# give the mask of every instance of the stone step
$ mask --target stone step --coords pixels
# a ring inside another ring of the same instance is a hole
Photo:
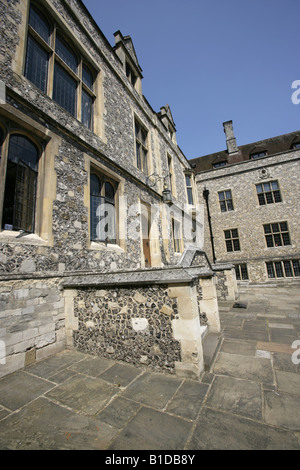
[[[215,333],[207,332],[205,336],[202,341],[203,353],[204,363],[204,367],[205,371],[209,371],[218,351],[221,343],[222,337],[221,333]]]

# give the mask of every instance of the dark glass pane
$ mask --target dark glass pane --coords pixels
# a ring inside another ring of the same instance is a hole
[[[30,9],[29,20],[29,25],[48,43],[50,42],[49,41],[51,30],[49,23],[47,21],[35,8],[31,7]]]
[[[29,80],[35,85],[42,91],[46,94],[47,88],[48,64],[48,54],[29,34],[27,45],[27,51],[25,69],[25,77]]]
[[[193,204],[193,195],[192,188],[187,188],[187,194],[188,200],[188,204]]]
[[[284,246],[289,245],[290,245],[290,238],[288,233],[283,233],[282,236],[283,244]]]
[[[273,199],[272,194],[273,193],[269,192],[265,194],[266,198],[267,204],[269,204],[273,203]]]
[[[92,119],[93,101],[92,97],[82,89],[82,106],[81,111],[82,115],[81,120],[83,124],[84,125],[90,129],[91,129],[92,125]]]
[[[4,199],[3,210],[2,224],[2,228],[9,230],[13,230],[13,222],[14,204],[15,188],[16,184],[17,164],[8,161],[7,164]]]
[[[148,156],[147,151],[146,149],[142,147],[142,160],[143,158],[142,167],[143,171],[147,176],[148,174]]]
[[[29,232],[34,232],[34,221],[36,197],[36,191],[37,173],[39,154],[38,149],[26,136],[16,134],[11,136],[9,145],[7,170],[6,174],[5,191],[3,209],[2,227],[7,229],[22,230]]]
[[[191,186],[191,179],[190,175],[185,175],[186,184],[187,188],[189,186]],[[220,192],[219,194],[221,194]]]
[[[137,141],[136,144],[136,150],[137,164],[137,168],[142,169],[141,162],[141,154],[140,149],[141,151],[141,146]]]
[[[220,204],[221,212],[226,212],[226,210],[227,210],[225,201],[220,201]]]
[[[228,212],[229,211],[233,211],[234,209],[233,205],[232,200],[228,200],[227,203]]]
[[[283,264],[284,264],[285,276],[288,277],[293,277],[293,273],[291,265],[291,262],[289,261],[284,261]]]
[[[91,174],[90,179],[90,193],[91,195],[100,196],[101,186],[100,180],[99,179],[95,174]]]
[[[272,262],[268,262],[266,263],[268,276],[270,278],[275,278],[275,274],[273,264]]]
[[[234,239],[233,241],[234,251],[240,251],[240,246],[239,241],[238,239]]]
[[[238,236],[238,230],[236,229],[232,229],[231,233],[232,231],[232,236],[233,238],[237,238]]]
[[[262,185],[260,184],[258,185],[256,185],[257,191],[257,193],[262,193],[263,191]]]
[[[273,239],[272,235],[266,235],[266,239],[267,247],[271,247],[275,246],[273,244]]]
[[[275,234],[273,235],[274,239],[274,242],[275,246],[282,246],[282,242],[281,235],[279,234]]]
[[[243,280],[247,280],[248,278],[247,266],[246,264],[242,264],[241,267],[241,272],[242,278]]]
[[[270,183],[264,183],[263,185],[265,193],[266,192],[267,192],[271,190]]]
[[[92,90],[93,88],[93,75],[89,69],[85,66],[83,66],[82,71],[82,79],[85,84]]]
[[[271,228],[270,224],[266,224],[268,225],[264,225],[264,231],[267,235],[267,233],[271,233]]]
[[[226,244],[227,252],[232,252],[233,250],[232,241],[230,240],[226,240]]]
[[[265,199],[265,195],[262,193],[263,194],[258,194],[258,198],[260,206],[261,205],[265,205],[266,203]]]
[[[274,233],[279,232],[279,224],[277,223],[273,223],[274,224],[271,224],[273,234]]]
[[[281,231],[288,231],[287,224],[286,222],[282,222],[281,221],[280,226]]]
[[[272,183],[271,181],[272,190],[278,190],[279,189],[278,182],[277,181],[273,181]]]
[[[226,196],[226,199],[232,199],[231,192],[230,190],[229,190],[225,192]]]
[[[141,129],[141,135],[142,143],[145,147],[146,146],[147,136],[147,132],[143,129]]]
[[[113,203],[114,203],[115,191],[115,190],[113,186],[110,182],[105,182],[105,197],[106,201]]]
[[[75,54],[69,46],[58,36],[56,38],[56,45],[55,50],[56,52],[63,61],[75,72],[77,71],[78,62],[77,58]]]
[[[16,183],[14,205],[14,210],[13,225],[15,230],[23,230],[27,232],[34,232],[35,203],[36,199],[36,191],[37,173],[29,167],[20,163],[17,167]]]
[[[274,265],[275,263],[276,276],[279,277],[283,277],[283,273],[282,266],[281,262],[275,262]]]
[[[91,240],[100,240],[100,229],[101,209],[101,205],[104,204],[104,200],[101,196],[91,195],[90,200],[90,232]],[[92,175],[90,176],[94,176],[96,175]]]
[[[19,163],[20,160],[27,164],[31,168],[36,171],[38,166],[39,153],[37,147],[26,137],[19,134],[15,134],[10,137],[8,156],[8,160],[15,163]]]
[[[240,269],[239,270],[239,265],[235,265],[235,269],[236,277],[237,280],[241,280]]]
[[[75,116],[76,112],[76,98],[77,84],[75,80],[65,71],[63,67],[56,63],[55,65],[54,74],[53,95],[53,99],[72,115]]]
[[[280,202],[281,202],[281,195],[279,189],[277,192],[277,190],[273,192],[275,203]]]
[[[300,277],[300,264],[299,260],[293,260],[292,262],[294,271],[294,275],[298,277],[299,275]]]
[[[231,237],[231,235],[230,230],[226,230],[224,231],[225,237],[225,239],[230,239]]]

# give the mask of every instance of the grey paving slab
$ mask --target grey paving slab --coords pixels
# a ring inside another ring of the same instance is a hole
[[[116,398],[97,415],[101,421],[103,421],[117,428],[123,428],[124,426],[137,412],[140,409],[141,405],[137,403],[122,397],[123,396],[119,396]]]
[[[273,366],[275,370],[281,370],[289,372],[298,373],[300,373],[300,364],[294,364],[292,361],[292,354],[281,353],[279,352],[274,352],[273,355]]]
[[[143,372],[142,370],[127,364],[121,364],[117,363],[119,364],[115,364],[104,372],[100,374],[100,378],[107,381],[120,386],[127,386],[131,382],[139,375]]]
[[[163,409],[174,395],[182,381],[182,379],[162,374],[145,372],[142,376],[138,377],[133,383],[129,385],[123,395],[138,402],[152,407],[158,409]]]
[[[259,420],[262,420],[262,393],[260,384],[252,381],[222,376],[216,376],[208,395],[208,397],[205,403],[207,406],[225,411]]]
[[[265,409],[265,421],[270,424],[291,429],[293,430],[300,431],[300,396],[291,395],[284,393],[280,393],[273,391],[267,391],[264,393],[265,403],[264,407]]]
[[[290,372],[277,370],[275,373],[276,380],[278,387],[278,391],[280,392],[284,392],[300,396],[300,374],[298,374]]]
[[[209,387],[208,384],[200,383],[194,381],[186,380],[182,385],[178,391],[175,394],[167,406],[166,411],[179,416],[189,419],[194,419],[198,416],[199,411]]]
[[[246,418],[208,408],[203,408],[192,436],[186,448],[191,450],[195,449],[202,450],[300,450],[299,442],[294,433],[256,422]]]
[[[268,383],[273,383],[274,379],[273,372],[270,360],[265,358],[245,356],[220,352],[215,362],[213,370],[214,374],[229,375],[238,378]]]
[[[149,408],[143,407],[137,414],[121,432],[112,443],[109,447],[110,450],[128,450],[132,449],[139,450],[183,450],[192,426],[192,423],[180,418]]]
[[[27,368],[28,372],[29,372],[43,378],[49,378],[53,375],[65,369],[74,363],[83,360],[86,356],[76,351],[70,351],[66,350],[59,354],[55,355],[44,361],[38,363]]]
[[[82,360],[78,362],[71,364],[70,368],[74,371],[95,377],[97,377],[106,370],[114,365],[114,362],[108,359],[103,358],[99,357],[87,357]]]
[[[39,396],[55,387],[55,384],[38,377],[32,376],[26,372],[20,371],[19,373],[10,375],[0,379],[0,404],[10,410],[16,410],[33,400]]]
[[[95,378],[85,376],[81,374],[80,373],[59,385],[46,394],[47,397],[73,409],[76,411],[81,411],[89,415],[94,415],[99,412],[112,397],[118,393],[118,388],[102,380]]]
[[[225,339],[222,344],[220,350],[221,352],[225,352],[235,354],[250,356],[254,356],[256,351],[256,341],[236,340],[229,339]]]
[[[99,420],[90,418],[86,416],[78,414],[46,399],[42,396],[22,409],[19,413],[12,414],[4,420],[0,421],[0,449],[7,450],[99,450],[107,448],[109,443],[119,430]]]

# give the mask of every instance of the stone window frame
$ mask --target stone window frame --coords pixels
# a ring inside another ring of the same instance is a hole
[[[234,210],[234,209],[232,193],[231,189],[226,189],[228,190],[218,191],[218,193],[219,203],[221,212],[235,211]],[[223,194],[223,199],[221,199],[221,194]],[[230,195],[229,195],[226,193],[230,193]]]
[[[88,226],[87,249],[90,250],[111,251],[123,253],[126,249],[126,232],[127,222],[126,218],[127,216],[126,197],[124,197],[125,179],[114,171],[110,169],[93,157],[87,154],[84,154],[85,168],[87,175],[87,183],[84,187],[84,206],[86,207],[88,214]],[[90,219],[91,215],[90,198],[90,177],[92,173],[101,175],[103,179],[105,179],[111,183],[113,183],[116,189],[115,194],[116,227],[116,243],[106,243],[104,242],[91,240],[91,228]]]
[[[235,228],[231,229],[225,229],[224,232],[226,250],[228,253],[237,251],[241,251],[241,249],[239,237],[238,228]]]
[[[267,275],[269,279],[285,278],[292,278],[300,276],[300,259],[286,259],[288,260],[268,261],[266,263],[266,267]]]
[[[53,99],[54,85],[55,64],[57,64],[70,78],[76,82],[76,102],[75,113],[71,115],[92,131],[96,130],[95,119],[97,95],[95,91],[98,88],[96,83],[98,78],[99,72],[89,58],[83,51],[76,40],[69,32],[65,30],[64,25],[57,20],[47,9],[47,21],[51,29],[49,40],[47,43],[29,23],[29,14],[31,6],[43,17],[45,17],[41,11],[41,5],[34,1],[30,1],[28,9],[27,28],[27,38],[25,41],[24,68],[23,73],[26,79],[25,70],[27,59],[28,41],[28,37],[33,38],[48,55],[48,60],[47,81],[45,94],[52,99],[67,112],[69,111]],[[68,43],[67,45],[77,57],[78,63],[76,72],[60,57],[56,50],[55,41],[58,36],[62,37],[65,43],[67,37]],[[83,121],[82,107],[84,93],[91,99],[92,104],[91,121],[90,126],[85,125]],[[93,91],[84,80],[83,73],[83,69],[88,69],[93,78]]]
[[[278,181],[279,180],[271,180],[266,182],[258,183],[256,185],[256,191],[258,199],[259,204],[260,206],[267,205],[274,203],[278,203],[282,202],[282,198],[280,188]],[[273,184],[277,184],[277,188],[273,188]],[[267,185],[269,185],[271,189],[267,189]],[[259,187],[261,187],[261,189],[259,192]]]
[[[247,265],[246,263],[242,263],[238,264],[235,264],[234,266],[237,280],[249,280],[249,277]]]
[[[265,238],[267,248],[275,248],[287,246],[291,246],[291,242],[288,225],[287,221],[281,221],[279,222],[272,222],[267,224],[263,224],[263,227]]]
[[[47,130],[33,121],[22,113],[8,104],[5,109],[0,108],[1,127],[4,132],[4,136],[0,161],[0,179],[5,182],[10,137],[15,134],[23,135],[33,142],[38,149],[40,154],[39,157],[36,196],[34,229],[32,233],[27,233],[20,230],[15,230],[11,231],[2,229],[2,213],[3,209],[5,185],[0,186],[0,219],[1,223],[0,232],[0,242],[48,246],[53,246],[52,217],[52,206],[56,190],[56,174],[54,168],[54,156],[57,149],[57,144]]]

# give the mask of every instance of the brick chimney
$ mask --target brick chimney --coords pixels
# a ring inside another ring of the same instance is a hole
[[[232,121],[228,121],[223,123],[224,131],[226,135],[226,142],[228,154],[231,154],[237,152],[238,150],[236,142],[236,138],[235,138],[233,130],[233,126]]]

